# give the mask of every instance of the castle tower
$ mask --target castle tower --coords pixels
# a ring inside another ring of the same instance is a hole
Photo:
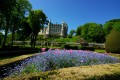
[[[62,37],[66,37],[67,35],[68,27],[66,23],[64,22],[62,22],[61,35]]]
[[[48,25],[47,34],[50,34],[50,32],[51,20],[49,20]]]

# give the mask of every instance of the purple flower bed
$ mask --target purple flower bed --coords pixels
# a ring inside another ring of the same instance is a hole
[[[74,50],[61,50],[55,49],[57,50],[48,50],[50,51],[40,53],[36,55],[35,56],[25,60],[26,61],[20,62],[22,63],[14,68],[15,69],[9,70],[11,71],[7,74],[14,75],[19,75],[29,73],[37,72],[41,71],[45,71],[57,69],[69,67],[78,66],[94,65],[101,64],[116,63],[120,62],[120,60],[114,57],[106,55],[107,54],[102,54],[90,51]]]

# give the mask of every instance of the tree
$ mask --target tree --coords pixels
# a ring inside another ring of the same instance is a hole
[[[32,7],[28,0],[0,0],[0,14],[2,14],[4,18],[3,19],[5,18],[5,25],[3,27],[5,30],[5,34],[4,39],[2,45],[4,47],[6,43],[6,39],[7,37],[8,31],[12,32],[12,41],[11,45],[13,45],[13,43],[15,31],[19,29],[21,20],[26,17],[26,13],[28,13],[31,9]]]
[[[32,7],[28,0],[17,0],[15,9],[14,10],[12,13],[12,23],[13,23],[11,27],[12,37],[11,45],[12,47],[13,43],[15,31],[19,30],[20,27],[21,29],[22,25],[21,21],[24,20],[25,20],[26,13],[29,13],[30,12]],[[24,24],[24,22],[22,23]],[[24,26],[24,27],[25,27],[26,26]],[[26,31],[26,33],[27,33],[27,32]]]
[[[97,42],[98,43],[106,41],[105,40],[104,35],[105,37],[104,33],[103,28],[101,24],[91,23],[87,23],[83,25],[81,31],[81,37],[82,37],[86,40],[90,41],[91,42]]]
[[[3,33],[0,32],[0,45],[1,45],[3,37],[4,36]]]
[[[29,35],[33,32],[32,31],[29,24],[28,19],[29,18],[26,18],[21,21],[21,26],[19,30],[17,32],[17,39],[21,41],[23,41],[27,38],[31,36]]]
[[[107,38],[107,36],[111,31],[113,29],[118,29],[116,30],[120,31],[120,19],[114,19],[107,21],[104,25],[104,29],[106,36]]]
[[[31,42],[31,47],[35,47],[35,43],[37,38],[37,36],[41,28],[43,28],[43,27],[47,20],[45,19],[47,18],[45,14],[44,14],[42,10],[32,10],[29,15],[28,17],[28,21],[30,25],[32,31],[31,35],[33,36],[31,40],[32,43],[33,41],[33,45]]]
[[[76,36],[81,35],[81,32],[82,26],[79,26],[76,30]]]
[[[75,34],[75,30],[71,30],[68,36],[70,38]]]
[[[5,32],[4,39],[2,44],[3,48],[5,45],[8,32],[9,26],[10,28],[10,18],[11,20],[10,16],[12,15],[12,11],[14,10],[16,4],[16,0],[0,0],[0,14],[2,14],[5,18],[5,23],[6,21],[5,25],[6,24],[5,28]]]

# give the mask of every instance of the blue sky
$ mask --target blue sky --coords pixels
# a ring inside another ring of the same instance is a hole
[[[43,11],[46,15],[49,18],[47,19],[51,19],[51,22],[56,23],[57,23],[61,24],[62,22],[63,21],[67,23],[68,25],[68,30],[69,28],[68,32],[73,29],[76,30],[77,28],[77,27],[89,22],[93,22],[101,24],[103,24],[107,21],[112,20],[110,19],[115,19],[120,18],[120,0],[29,0],[32,5],[33,9],[35,10],[39,10],[39,9]]]

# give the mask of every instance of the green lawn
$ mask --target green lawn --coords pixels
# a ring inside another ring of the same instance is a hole
[[[113,56],[119,58],[120,58],[120,53],[108,53],[108,55]],[[105,52],[107,51],[103,50],[96,49],[95,52],[102,53],[107,53]]]
[[[103,50],[95,49],[95,52],[101,53],[105,53],[106,51],[107,50]]]
[[[0,58],[0,66],[3,65],[17,61],[24,59],[28,57],[33,56],[33,54],[25,54],[27,55],[23,55],[14,57],[5,58],[4,56],[4,58]]]

